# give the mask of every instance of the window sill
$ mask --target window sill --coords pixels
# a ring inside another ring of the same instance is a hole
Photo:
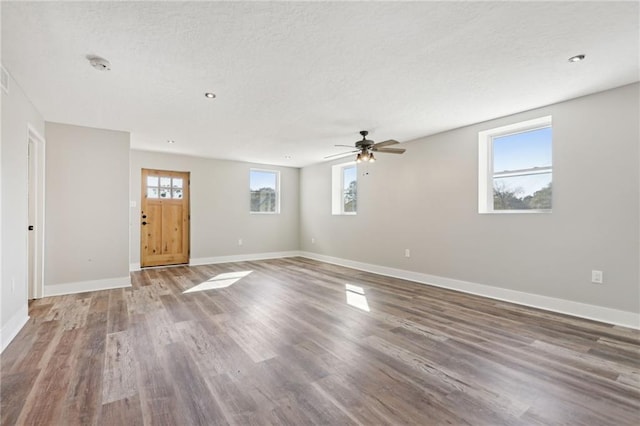
[[[480,214],[551,214],[553,210],[549,209],[541,209],[537,210],[532,209],[528,210],[503,210],[485,211],[477,212]]]

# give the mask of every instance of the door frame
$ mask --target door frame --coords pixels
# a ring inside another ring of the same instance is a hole
[[[26,230],[27,260],[26,264],[27,288],[28,299],[38,299],[44,297],[45,221],[45,160],[46,146],[45,139],[28,123],[27,128],[27,213],[27,226],[35,226],[33,231]],[[29,205],[33,205],[33,211],[30,211]],[[29,262],[32,255],[34,262]],[[33,241],[30,237],[33,232]]]

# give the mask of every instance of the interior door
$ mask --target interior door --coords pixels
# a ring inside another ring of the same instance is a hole
[[[142,169],[142,191],[140,224],[141,228],[141,267],[185,264],[189,262],[189,225],[190,221],[189,204],[189,172],[166,171],[162,170]]]

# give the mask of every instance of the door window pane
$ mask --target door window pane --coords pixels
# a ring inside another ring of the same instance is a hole
[[[183,198],[183,194],[182,189],[173,189],[172,193],[174,199],[181,199]]]
[[[147,190],[147,197],[150,198],[158,198],[158,189],[156,188],[148,187]]]
[[[172,183],[173,188],[182,188],[183,184],[183,180],[180,178],[173,178]]]
[[[171,178],[169,177],[161,177],[160,180],[160,186],[168,188],[171,187]]]
[[[156,176],[147,176],[147,186],[153,187],[157,187],[158,185],[158,177]]]

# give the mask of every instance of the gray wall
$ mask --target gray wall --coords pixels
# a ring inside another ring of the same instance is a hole
[[[253,164],[129,150],[129,133],[47,123],[12,79],[10,94],[2,92],[1,201],[1,246],[0,327],[20,326],[14,318],[26,310],[27,145],[27,125],[47,138],[45,282],[47,286],[128,276],[129,263],[139,263],[139,229],[140,171],[141,167],[191,171],[192,258],[197,258],[301,250],[385,266],[633,312],[640,312],[640,211],[639,88],[636,84],[405,143],[408,152],[402,156],[380,155],[377,163],[360,167],[358,216],[331,216],[331,165],[341,161],[296,169],[281,167],[282,196],[281,215],[249,215],[248,173]],[[477,214],[477,131],[550,114],[554,117],[554,206],[552,214],[486,215]],[[590,284],[590,269],[604,270],[605,285]],[[411,248],[412,258],[404,258],[404,248]],[[137,201],[137,207],[129,207],[129,200]],[[244,246],[238,247],[237,238],[243,238]]]
[[[46,122],[45,134],[47,143],[46,167],[45,286],[124,277],[129,275],[128,253],[129,241],[128,229],[129,215],[129,171],[130,133]]]
[[[191,219],[191,233],[190,237],[191,259],[297,250],[299,246],[299,169],[177,155],[131,150],[131,175],[130,182],[131,200],[137,204],[131,208],[131,233],[130,260],[132,264],[140,263],[140,228],[139,224],[141,193],[141,168],[166,170],[187,171],[191,173],[191,201],[190,205]],[[279,170],[281,182],[281,213],[275,215],[263,214],[253,215],[249,213],[249,171],[251,167]],[[240,237],[243,241],[243,246],[237,245]]]
[[[1,159],[1,246],[0,327],[6,333],[5,327],[10,319],[22,310],[26,311],[27,303],[27,244],[28,208],[27,204],[28,146],[28,126],[44,137],[44,121],[41,115],[11,77],[9,83],[9,94],[0,89],[2,108],[1,116],[2,126],[1,134],[2,140],[0,153]]]
[[[408,152],[401,156],[379,154],[376,164],[359,166],[358,216],[331,216],[331,166],[341,160],[301,169],[301,250],[352,260],[633,312],[640,311],[639,254],[639,84],[616,89],[405,143]],[[478,132],[484,130],[545,115],[553,115],[553,214],[478,214]],[[604,270],[605,284],[591,284],[591,269]],[[404,248],[411,248],[411,258],[404,258]]]

